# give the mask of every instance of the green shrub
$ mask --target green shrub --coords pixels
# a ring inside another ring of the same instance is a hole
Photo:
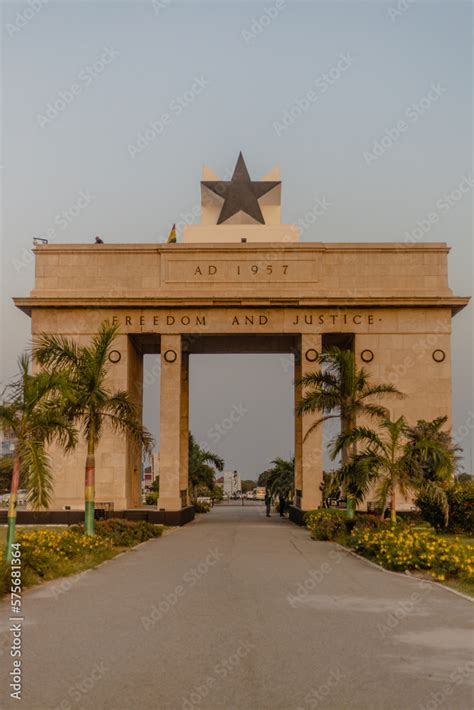
[[[198,513],[206,513],[210,512],[211,508],[210,504],[205,502],[197,502],[194,504],[195,508],[195,512]]]
[[[334,540],[344,537],[346,530],[345,519],[345,515],[344,511],[333,509],[322,508],[307,512],[304,518],[304,522],[311,532],[311,537],[316,540]]]
[[[447,530],[456,534],[465,532],[469,534],[474,534],[474,481],[452,483],[446,487],[449,509],[449,520]],[[419,495],[416,500],[416,504],[421,512],[422,518],[435,528],[440,530],[444,529],[444,518],[442,510],[439,505],[431,500],[425,495]]]
[[[163,525],[157,525],[144,521],[135,521],[119,518],[111,518],[106,520],[96,521],[95,528],[96,536],[109,540],[116,547],[126,547],[135,545],[155,537],[161,536],[163,529]],[[76,526],[82,529],[84,526]]]
[[[350,536],[349,544],[356,552],[373,559],[379,564],[389,569],[397,571],[411,570],[426,570],[441,581],[448,577],[460,577],[466,580],[474,580],[474,545],[464,545],[458,541],[451,541],[426,530],[420,530],[410,526],[391,526],[378,530],[355,528]]]
[[[152,491],[147,493],[145,497],[145,501],[147,505],[156,505],[158,500],[159,493],[155,491]]]

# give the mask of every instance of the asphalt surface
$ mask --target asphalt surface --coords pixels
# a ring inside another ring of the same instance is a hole
[[[96,710],[267,709],[354,708],[396,710],[468,709],[474,707],[473,604],[434,585],[380,571],[331,543],[313,542],[306,531],[275,515],[266,519],[263,506],[221,507],[163,538],[149,542],[87,573],[26,591],[23,598],[22,700],[9,699],[9,675],[13,660],[9,654],[9,605],[0,603],[1,691],[0,706],[45,710]]]

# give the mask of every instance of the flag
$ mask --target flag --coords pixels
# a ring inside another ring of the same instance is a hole
[[[173,226],[169,234],[167,241],[167,243],[176,243],[176,226],[174,223]]]

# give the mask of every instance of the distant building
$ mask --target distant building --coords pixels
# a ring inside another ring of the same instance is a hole
[[[242,486],[240,474],[236,471],[224,471],[222,479],[223,479],[223,491],[224,495],[233,495],[242,491]]]
[[[12,433],[0,428],[0,458],[11,457],[14,455],[16,447],[16,438]]]
[[[153,452],[151,460],[151,464],[144,469],[143,484],[143,488],[147,489],[151,487],[155,480],[155,479],[159,478],[160,464],[160,456],[159,452]]]

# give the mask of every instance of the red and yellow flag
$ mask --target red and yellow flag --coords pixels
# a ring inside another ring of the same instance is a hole
[[[176,243],[177,240],[176,235],[176,224],[173,224],[173,226],[169,234],[167,241],[167,243]]]

